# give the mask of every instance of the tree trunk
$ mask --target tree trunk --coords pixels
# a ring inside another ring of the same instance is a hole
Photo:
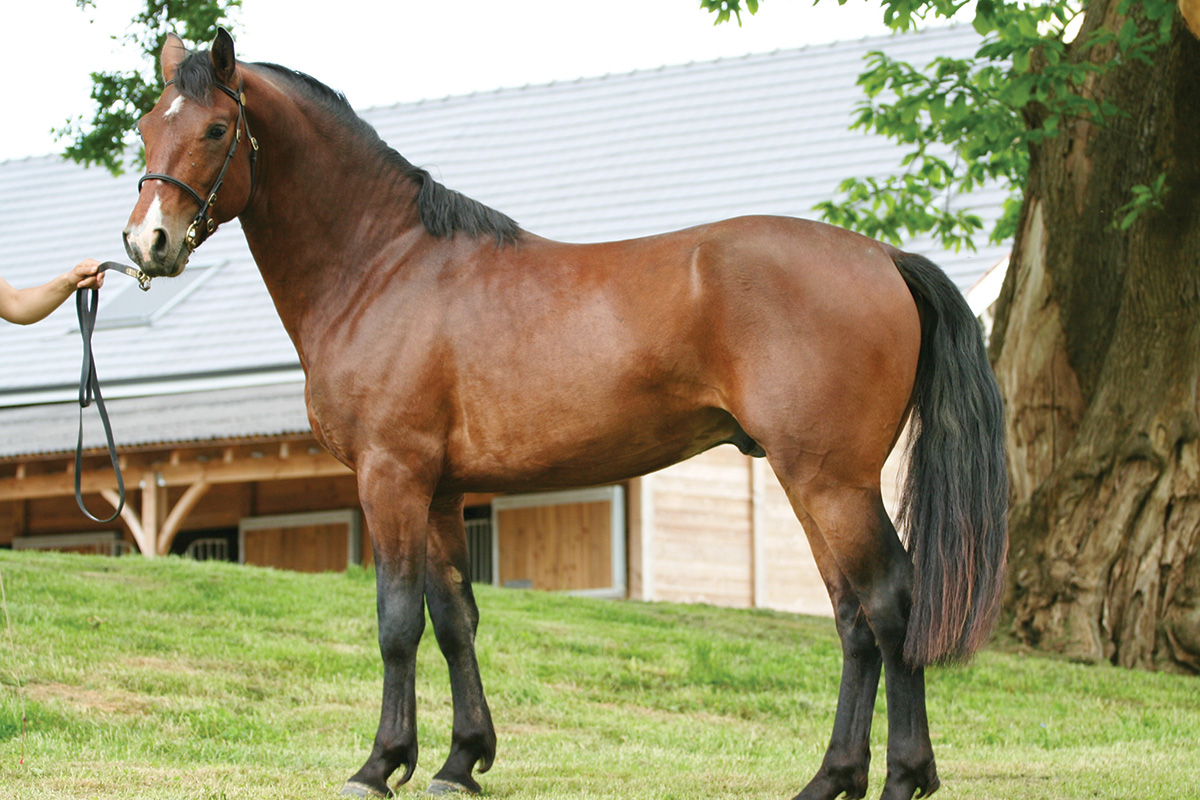
[[[1020,225],[992,339],[992,357],[1007,405],[1012,491],[1009,609],[1013,610],[1012,632],[1028,644],[1086,661],[1106,659],[1122,666],[1200,670],[1200,180],[1200,45],[1177,18],[1171,42],[1148,64],[1116,59],[1114,51],[1089,56],[1114,66],[1084,88],[1094,99],[1114,102],[1129,115],[1100,125],[1082,121],[1062,125],[1062,134],[1034,148]],[[1134,184],[1150,185],[1164,172],[1169,190],[1162,207],[1145,211],[1128,231],[1114,226]],[[1118,0],[1091,0],[1080,42],[1098,26],[1119,30]],[[1041,123],[1033,108],[1029,124]]]

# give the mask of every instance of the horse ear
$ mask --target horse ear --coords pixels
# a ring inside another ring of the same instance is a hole
[[[226,85],[232,85],[236,66],[233,37],[223,28],[219,28],[210,51],[210,57],[218,80]]]
[[[164,82],[173,81],[177,69],[187,55],[187,51],[182,39],[173,33],[168,33],[160,54],[160,66]]]

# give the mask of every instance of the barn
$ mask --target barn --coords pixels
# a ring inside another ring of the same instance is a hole
[[[308,571],[337,570],[370,561],[371,550],[356,497],[354,476],[316,443],[303,402],[303,372],[235,223],[226,225],[196,253],[182,277],[157,281],[146,294],[120,275],[109,275],[93,342],[129,499],[116,522],[93,524],[78,511],[73,495],[76,476],[92,513],[108,517],[117,503],[115,487],[95,410],[84,413],[84,466],[75,476],[80,336],[70,302],[37,326],[0,328],[0,547],[114,554],[185,555]],[[855,83],[867,53],[877,50],[917,62],[974,52],[979,37],[970,27],[950,28],[369,109],[361,114],[399,151],[445,184],[507,213],[538,235],[578,242],[630,238],[752,212],[806,216],[847,177],[895,171],[902,153],[892,143],[846,130],[860,95]],[[725,445],[660,472],[615,485],[549,493],[468,497],[466,514],[474,580],[515,587],[825,613],[829,605],[799,525],[766,462]],[[84,257],[125,261],[119,235],[135,199],[136,167],[122,178],[46,156],[0,163],[0,249],[4,277],[16,287],[40,283]],[[926,239],[905,244],[935,258],[965,292],[1006,256],[1006,248],[981,246],[978,252],[941,253]],[[985,221],[998,215],[1003,192],[990,189],[967,198]]]

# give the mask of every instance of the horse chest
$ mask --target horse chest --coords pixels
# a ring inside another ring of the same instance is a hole
[[[444,381],[437,377],[436,360],[427,356],[404,358],[402,348],[379,348],[377,352],[357,351],[354,358],[341,358],[329,363],[318,360],[309,364],[306,392],[306,401],[313,430],[336,457],[353,466],[364,449],[385,449],[398,452],[435,450],[438,446],[430,432],[445,428],[445,404],[438,401]]]

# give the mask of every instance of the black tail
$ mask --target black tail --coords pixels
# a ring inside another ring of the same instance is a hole
[[[899,515],[914,565],[914,587],[904,655],[912,666],[964,660],[986,641],[996,619],[1004,590],[1007,549],[1006,513],[1008,492],[1002,402],[977,321],[959,290],[937,266],[921,256],[896,251],[892,259],[917,300],[922,319],[922,340],[914,391],[908,471]]]

